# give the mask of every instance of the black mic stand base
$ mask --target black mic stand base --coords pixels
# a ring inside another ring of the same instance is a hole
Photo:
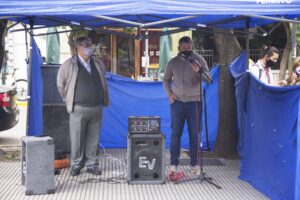
[[[207,173],[202,173],[204,172],[200,173],[200,175],[196,176],[198,177],[187,179],[183,179],[176,182],[175,183],[175,184],[182,183],[186,182],[195,181],[199,180],[202,185],[202,181],[203,183],[204,181],[214,186],[218,189],[222,189],[222,187],[213,182],[211,177],[207,177],[206,174]]]

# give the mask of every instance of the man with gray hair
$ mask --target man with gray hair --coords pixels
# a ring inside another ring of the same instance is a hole
[[[75,43],[77,54],[65,61],[61,66],[58,72],[57,79],[57,87],[70,115],[70,119],[69,123],[70,127],[71,151],[71,168],[70,173],[72,176],[76,176],[80,174],[82,168],[86,165],[87,172],[96,175],[101,175],[101,171],[99,168],[99,137],[102,118],[103,106],[109,106],[109,97],[105,74],[105,67],[101,61],[94,57],[92,57],[92,42],[90,38],[86,37],[79,37]]]

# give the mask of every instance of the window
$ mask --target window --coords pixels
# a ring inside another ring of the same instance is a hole
[[[120,37],[117,37],[117,73],[128,77],[134,76],[135,72],[135,57],[134,44],[134,40],[132,39]]]

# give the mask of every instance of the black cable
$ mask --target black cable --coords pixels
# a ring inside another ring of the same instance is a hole
[[[79,181],[72,178],[69,179],[61,184],[57,177],[56,179],[55,177],[55,181],[56,181],[58,185],[56,186],[56,190],[59,191],[61,190],[63,186],[65,186],[68,182],[72,182],[80,184],[92,183],[96,183],[105,182],[109,184],[121,184],[126,182],[124,175],[118,175],[120,176],[116,176],[107,178],[89,178],[85,180]]]

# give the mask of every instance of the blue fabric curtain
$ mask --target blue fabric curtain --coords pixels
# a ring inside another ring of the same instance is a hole
[[[29,111],[29,127],[28,134],[29,136],[33,136],[42,135],[43,133],[43,114],[42,110],[43,94],[43,83],[41,70],[41,66],[43,62],[43,60],[40,54],[40,51],[34,39],[33,38],[32,45],[32,53],[31,74],[30,88]]]
[[[113,74],[108,74],[107,77],[110,94],[111,103],[110,107],[104,110],[103,123],[101,133],[101,144],[106,147],[113,148],[127,147],[127,138],[128,116],[161,116],[161,127],[162,131],[166,136],[166,145],[168,149],[170,145],[171,126],[170,109],[168,99],[161,82],[139,82]],[[218,115],[219,111],[218,107],[219,101],[218,93],[219,77],[219,68],[217,67],[211,70],[214,83],[210,85],[203,84],[203,87],[206,91],[208,120],[209,142],[210,147],[214,147],[217,132],[218,122]],[[182,147],[188,148],[189,144],[187,129],[185,128],[182,138]],[[205,128],[204,126],[202,136],[204,147],[206,147]],[[204,124],[204,116],[203,118],[203,126]]]
[[[247,181],[260,191],[272,199],[293,199],[300,200],[299,191],[300,190],[299,183],[300,179],[299,172],[299,154],[297,155],[297,150],[299,153],[299,142],[297,144],[297,135],[299,140],[299,108],[300,86],[284,87],[276,87],[268,86],[262,83],[249,73],[245,71],[246,56],[243,53],[231,66],[232,73],[236,80],[236,93],[239,129],[239,141],[238,146],[241,159],[240,178]]]

